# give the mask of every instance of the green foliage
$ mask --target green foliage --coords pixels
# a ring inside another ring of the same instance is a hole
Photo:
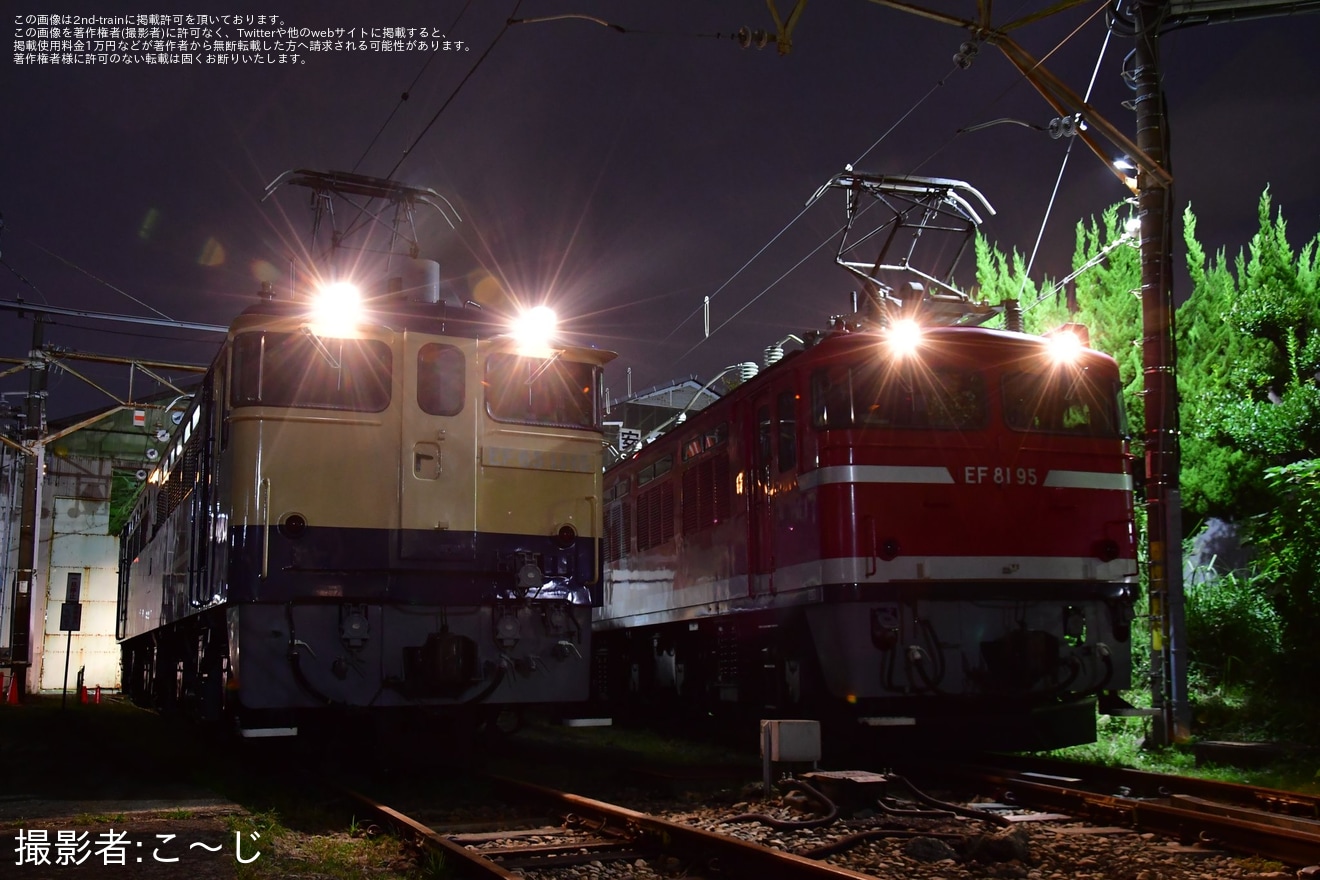
[[[1320,373],[1320,234],[1294,251],[1281,211],[1275,211],[1267,189],[1258,203],[1259,230],[1233,261],[1221,250],[1211,258],[1196,238],[1196,218],[1188,208],[1183,219],[1192,292],[1175,316],[1182,451],[1181,484],[1184,522],[1216,516],[1248,524],[1257,559],[1251,572],[1188,585],[1185,607],[1193,685],[1205,716],[1221,712],[1251,718],[1275,734],[1320,723],[1320,710],[1309,697],[1320,668],[1320,654],[1311,635],[1320,627]],[[1134,433],[1142,436],[1142,333],[1140,256],[1123,235],[1120,205],[1078,225],[1074,259],[1075,312],[1070,316],[1049,282],[1032,283],[1020,254],[1005,256],[981,237],[976,244],[980,297],[987,300],[1019,299],[1026,311],[1026,330],[1040,333],[1070,319],[1089,326],[1093,346],[1117,358]],[[1135,643],[1144,628],[1134,627],[1134,682],[1143,678],[1146,647]]]
[[[1008,257],[978,234],[975,244],[979,298],[996,304],[1006,299],[1018,299],[1024,311],[1024,330],[1029,333],[1042,334],[1072,321],[1087,325],[1093,347],[1117,358],[1129,419],[1138,438],[1142,421],[1142,373],[1139,343],[1141,331],[1140,299],[1133,293],[1140,287],[1139,255],[1124,232],[1126,217],[1120,218],[1120,204],[1103,211],[1101,218],[1078,224],[1073,260],[1076,313],[1070,313],[1063,289],[1046,277],[1038,285],[1027,276],[1024,258],[1016,250]]]
[[[1185,584],[1184,603],[1186,627],[1190,652],[1189,665],[1194,687],[1210,691],[1229,689],[1251,681],[1262,672],[1272,668],[1280,646],[1281,622],[1277,609],[1271,600],[1265,579],[1243,573],[1218,575],[1202,572]]]
[[[1092,346],[1114,357],[1119,365],[1124,401],[1135,438],[1141,438],[1144,420],[1142,352],[1140,346],[1142,331],[1141,301],[1137,295],[1141,285],[1140,255],[1135,241],[1125,234],[1126,215],[1120,213],[1121,205],[1114,205],[1104,211],[1098,221],[1093,216],[1088,224],[1078,223],[1073,265],[1079,268],[1095,261],[1077,276],[1074,282],[1078,309],[1074,319],[1088,327]],[[1095,259],[1103,252],[1103,259]]]
[[[975,239],[976,271],[979,299],[995,304],[1010,300],[1017,300],[1024,310],[1024,326],[1028,333],[1040,333],[1068,322],[1068,312],[1061,293],[1051,294],[1055,285],[1046,277],[1039,285],[1026,275],[1025,258],[1015,249],[1009,257],[1003,254],[978,232]],[[986,325],[1003,327],[1003,318],[999,318]]]
[[[1306,689],[1313,688],[1315,675],[1320,673],[1320,656],[1315,649],[1314,633],[1320,621],[1320,593],[1316,581],[1320,566],[1320,459],[1308,459],[1268,470],[1266,475],[1277,504],[1272,509],[1252,522],[1250,535],[1257,547],[1260,576],[1272,584],[1273,599],[1283,619],[1282,650],[1287,660],[1290,681]]]
[[[1281,211],[1271,222],[1271,198],[1267,189],[1259,202],[1259,227],[1246,253],[1237,255],[1232,272],[1223,250],[1210,261],[1196,238],[1196,224],[1190,208],[1184,213],[1184,231],[1193,286],[1191,297],[1178,311],[1179,383],[1184,452],[1182,482],[1184,505],[1193,516],[1241,517],[1267,510],[1273,501],[1265,480],[1265,468],[1315,455],[1320,447],[1320,391],[1315,378],[1320,362],[1320,297],[1316,296],[1319,235],[1294,255]]]

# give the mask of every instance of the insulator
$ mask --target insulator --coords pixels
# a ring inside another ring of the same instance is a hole
[[[1014,332],[1023,332],[1023,313],[1019,301],[1015,299],[1005,299],[1003,302],[1003,311],[1005,322],[1005,329]]]
[[[758,365],[750,361],[739,363],[739,376],[741,381],[745,382],[749,381],[756,376],[759,370]]]
[[[736,36],[739,44],[743,49],[754,47],[758,49],[762,49],[768,44],[770,36],[766,31],[760,29],[752,30],[745,26],[740,28]]]
[[[1080,132],[1085,131],[1087,127],[1080,114],[1075,114],[1070,116],[1060,117],[1051,120],[1048,129],[1051,138],[1056,139],[1063,137],[1074,137]]]
[[[763,362],[765,367],[769,367],[782,360],[784,353],[783,347],[777,344],[773,344],[765,347],[764,351]]]

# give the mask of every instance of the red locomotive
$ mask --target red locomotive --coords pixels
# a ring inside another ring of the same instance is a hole
[[[1064,334],[1049,338],[959,324],[947,317],[957,296],[908,286],[905,301],[878,284],[868,291],[869,310],[810,337],[803,347],[613,466],[604,481],[606,583],[604,605],[594,612],[597,696],[655,704],[669,698],[689,701],[707,711],[747,705],[762,717],[817,717],[919,743],[950,742],[1002,748],[1056,747],[1095,739],[1096,695],[1130,685],[1130,634],[1137,577],[1132,485],[1117,363]],[[834,183],[855,188],[926,185],[916,197],[967,213],[943,194],[957,181],[848,175]],[[891,267],[881,258],[868,271]]]

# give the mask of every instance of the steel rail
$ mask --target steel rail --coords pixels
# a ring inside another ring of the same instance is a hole
[[[504,777],[488,777],[496,785],[521,798],[534,800],[553,811],[618,824],[644,846],[683,859],[699,858],[708,864],[717,865],[722,876],[760,880],[769,877],[786,880],[874,880],[869,875],[762,846],[737,838],[711,832],[586,797]],[[402,813],[360,792],[345,789],[346,794],[365,806],[377,817],[392,826],[424,848],[455,860],[474,876],[513,880],[522,876],[495,862],[495,853],[469,849]]]
[[[1190,802],[1170,795],[1154,799],[1099,793],[1059,783],[1026,778],[1014,771],[1005,772],[991,768],[945,767],[942,771],[944,775],[1003,787],[1012,793],[1015,804],[1043,807],[1076,815],[1103,817],[1105,821],[1128,824],[1137,829],[1165,834],[1187,843],[1202,842],[1299,866],[1320,864],[1320,825],[1311,831],[1296,823],[1277,823],[1275,815],[1262,810],[1226,809],[1210,812],[1206,804]],[[1167,784],[1180,783],[1181,777],[1166,777]]]
[[[571,793],[562,792],[534,784],[497,776],[492,778],[496,783],[560,809],[618,820],[635,829],[650,843],[665,851],[690,855],[695,852],[710,860],[716,861],[725,876],[763,879],[767,877],[812,880],[832,879],[873,880],[869,875],[765,847],[741,839],[719,834]]]
[[[460,845],[412,818],[389,807],[362,793],[346,789],[348,795],[365,806],[379,819],[391,825],[425,849],[448,859],[454,859],[468,870],[457,872],[466,875],[495,878],[499,880],[522,880],[523,875],[507,869],[476,851]]]
[[[1240,783],[1165,774],[1129,768],[1086,766],[1062,760],[1008,755],[996,755],[983,761],[967,762],[966,766],[978,769],[992,768],[999,772],[1044,773],[1060,778],[1083,777],[1092,789],[1100,787],[1116,792],[1126,788],[1139,797],[1167,796],[1175,786],[1179,793],[1245,805],[1254,805],[1282,814],[1320,818],[1320,794],[1287,791]],[[925,771],[938,772],[944,768],[926,767]]]

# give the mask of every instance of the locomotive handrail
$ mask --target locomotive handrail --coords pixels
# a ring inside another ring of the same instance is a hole
[[[258,514],[263,525],[263,535],[262,558],[260,577],[267,578],[269,557],[270,535],[269,511],[270,507],[270,478],[261,478],[258,489]]]
[[[539,430],[525,430],[501,427],[489,429],[487,433],[492,435],[503,434],[519,437],[541,437],[557,439],[564,439],[568,436],[579,437],[583,431],[588,429],[582,427],[574,428],[565,427],[552,429],[551,431]],[[563,432],[573,432],[573,435],[567,435]]]
[[[231,422],[270,422],[274,421],[316,424],[329,424],[374,427],[380,427],[385,424],[381,418],[344,417],[332,415],[306,415],[283,412],[272,414],[269,410],[279,410],[281,407],[247,405],[234,409],[228,417]]]
[[[595,536],[592,541],[593,553],[593,562],[591,576],[591,580],[586,582],[586,586],[593,586],[599,583],[601,579],[600,536]],[[597,512],[597,499],[595,495],[590,495],[585,497],[589,504],[591,513],[592,532],[596,532]]]

